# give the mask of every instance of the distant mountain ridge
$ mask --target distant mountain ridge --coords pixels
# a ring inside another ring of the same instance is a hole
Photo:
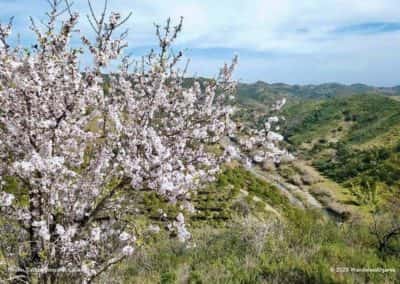
[[[318,85],[293,85],[282,83],[272,83],[272,84],[261,81],[250,84],[240,83],[238,86],[238,96],[241,101],[245,103],[252,100],[257,102],[266,103],[283,96],[295,99],[322,99],[340,96],[349,96],[363,94],[378,94],[386,96],[400,96],[400,86],[388,87],[377,87],[360,84],[347,85],[336,83],[326,83]]]

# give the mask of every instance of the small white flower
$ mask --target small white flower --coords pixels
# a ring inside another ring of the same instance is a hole
[[[177,221],[181,223],[185,222],[184,221],[184,215],[181,213],[179,213],[176,218]]]
[[[160,187],[160,191],[163,193],[170,191],[172,191],[174,189],[174,185],[173,183],[169,181],[166,181],[162,183]]]
[[[33,227],[42,227],[46,225],[46,222],[44,221],[33,221],[32,224]]]
[[[254,155],[253,160],[254,162],[259,163],[263,162],[264,161],[264,157],[260,155]]]
[[[270,141],[283,141],[284,137],[283,139],[283,136],[275,132],[271,131],[269,133],[268,131],[267,139]]]
[[[128,246],[123,247],[122,252],[124,255],[129,256],[133,254],[134,250],[135,249],[131,246],[127,245]]]
[[[100,241],[101,237],[101,229],[98,227],[97,227],[91,230],[91,239],[96,242]]]
[[[193,104],[196,100],[195,94],[193,92],[189,91],[187,92],[183,92],[183,94],[184,100],[186,104]]]
[[[240,156],[237,150],[234,146],[230,145],[226,148],[226,152],[232,157],[235,158],[241,157]]]
[[[117,24],[121,17],[121,14],[120,13],[112,12],[109,19],[110,23],[110,24],[115,25]]]
[[[119,237],[119,238],[121,241],[125,241],[129,240],[131,236],[130,234],[126,232],[122,232]]]
[[[63,236],[65,234],[65,230],[63,226],[59,224],[57,224],[56,227],[56,232],[59,236]]]
[[[20,212],[19,217],[18,215],[19,220],[30,220],[32,217],[30,213],[26,212]]]
[[[252,167],[252,163],[250,159],[246,158],[245,163],[245,167],[248,169]]]
[[[49,231],[47,227],[48,226],[42,226],[39,231],[39,235],[46,241],[49,241],[50,240],[50,236]]]
[[[268,120],[269,123],[275,123],[279,122],[279,118],[276,116],[272,116],[274,117],[269,117]]]
[[[2,192],[0,196],[0,206],[4,206],[5,207],[11,206],[13,201],[15,198],[16,197],[12,194],[6,193],[7,192]]]

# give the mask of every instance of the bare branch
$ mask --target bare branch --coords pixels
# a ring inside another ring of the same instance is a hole
[[[98,33],[98,29],[93,23],[90,17],[88,16],[90,15],[86,15],[88,21],[92,28],[94,32]]]
[[[71,8],[74,4],[74,2],[69,2],[69,0],[65,0],[65,3],[70,17],[73,17],[72,9]]]
[[[7,43],[7,38],[12,28],[14,17],[10,17],[9,22],[5,27],[0,24],[0,40],[3,44],[6,50],[11,46]]]
[[[88,0],[88,3],[91,15],[93,20],[96,22],[97,26],[99,26],[99,23],[97,19],[96,15],[92,6],[91,0]],[[89,19],[89,16],[88,17]]]
[[[130,12],[128,15],[117,24],[115,25],[115,29],[121,26],[126,23],[133,14],[133,12]]]

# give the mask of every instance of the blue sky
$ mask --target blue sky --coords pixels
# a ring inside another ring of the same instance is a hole
[[[190,73],[205,76],[216,76],[219,67],[236,53],[239,55],[239,65],[236,72],[236,79],[247,82],[261,80],[269,82],[282,82],[300,84],[313,84],[326,82],[357,83],[385,86],[400,85],[400,0],[217,0],[109,0],[111,9],[124,13],[133,12],[133,16],[125,26],[130,27],[129,44],[129,51],[138,56],[155,44],[154,28],[153,23],[162,23],[168,16],[177,21],[180,16],[184,16],[184,29],[176,44],[177,49],[186,49],[186,55],[191,58]],[[45,0],[0,0],[0,21],[6,21],[11,14],[15,16],[15,31],[21,34],[24,41],[29,42],[32,37],[28,28],[30,15],[37,19],[43,18],[47,5]],[[75,0],[74,9],[84,15],[88,13],[86,0]],[[82,32],[88,31],[89,27],[83,16],[81,18],[80,28]],[[93,0],[97,9],[101,9],[103,0]]]

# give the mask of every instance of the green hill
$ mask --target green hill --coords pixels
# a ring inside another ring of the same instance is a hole
[[[331,99],[302,101],[292,104],[285,108],[283,114],[286,120],[284,132],[289,142],[297,146],[303,143],[314,143],[318,140],[326,140],[323,142],[341,142],[350,144],[357,147],[373,142],[378,145],[383,143],[388,147],[388,142],[392,143],[396,143],[399,138],[400,133],[393,131],[400,126],[400,102],[387,97],[375,95],[355,95],[350,97],[336,97]],[[388,141],[389,136],[392,138]]]
[[[249,124],[257,124],[267,114],[271,103],[282,97],[288,98],[288,105],[282,110],[286,120],[282,126],[286,145],[298,156],[298,163],[284,164],[274,169],[258,169],[248,171],[236,163],[228,165],[215,183],[199,191],[192,199],[197,212],[193,214],[187,213],[189,227],[193,237],[190,247],[186,247],[170,239],[167,231],[163,230],[156,236],[142,236],[150,239],[150,245],[142,247],[137,255],[111,272],[113,278],[125,283],[395,283],[400,277],[399,272],[381,273],[341,273],[339,268],[398,268],[400,241],[395,238],[390,243],[390,252],[379,249],[376,237],[371,231],[372,217],[378,205],[393,214],[384,213],[378,228],[384,233],[388,225],[400,212],[388,209],[389,201],[398,200],[400,167],[400,102],[388,97],[398,95],[398,88],[375,88],[362,85],[345,86],[337,84],[326,84],[318,86],[295,86],[259,82],[239,85],[239,119]],[[322,204],[322,208],[296,206],[290,198],[306,201],[309,192]],[[169,210],[155,195],[144,201],[154,206],[154,217],[150,222],[158,222],[156,217],[159,207]],[[331,211],[345,213],[339,221],[331,216]],[[290,197],[279,187],[284,186]],[[143,219],[144,224],[148,224],[150,220]]]
[[[361,84],[346,85],[335,83],[329,83],[318,85],[291,85],[280,83],[271,84],[260,81],[252,84],[239,84],[238,89],[238,95],[240,102],[245,104],[258,103],[268,103],[279,97],[283,96],[292,99],[290,100],[307,99],[321,99],[354,96],[352,95],[369,94],[373,94],[387,96],[400,96],[400,86],[392,87],[374,87]]]
[[[394,283],[399,275],[395,273],[337,273],[340,267],[368,268],[369,267],[389,269],[400,265],[398,256],[390,254],[382,255],[375,247],[376,240],[370,232],[368,223],[364,221],[353,221],[339,225],[332,219],[327,218],[318,211],[298,208],[291,205],[288,199],[281,195],[277,189],[256,177],[241,167],[227,167],[215,184],[201,191],[193,201],[199,212],[190,218],[189,227],[193,237],[189,247],[171,240],[166,229],[155,235],[144,234],[146,245],[139,248],[138,253],[115,269],[110,271],[107,277],[113,279],[118,283]],[[282,220],[264,209],[264,201],[273,206],[283,215]],[[161,202],[151,202],[158,207]]]

